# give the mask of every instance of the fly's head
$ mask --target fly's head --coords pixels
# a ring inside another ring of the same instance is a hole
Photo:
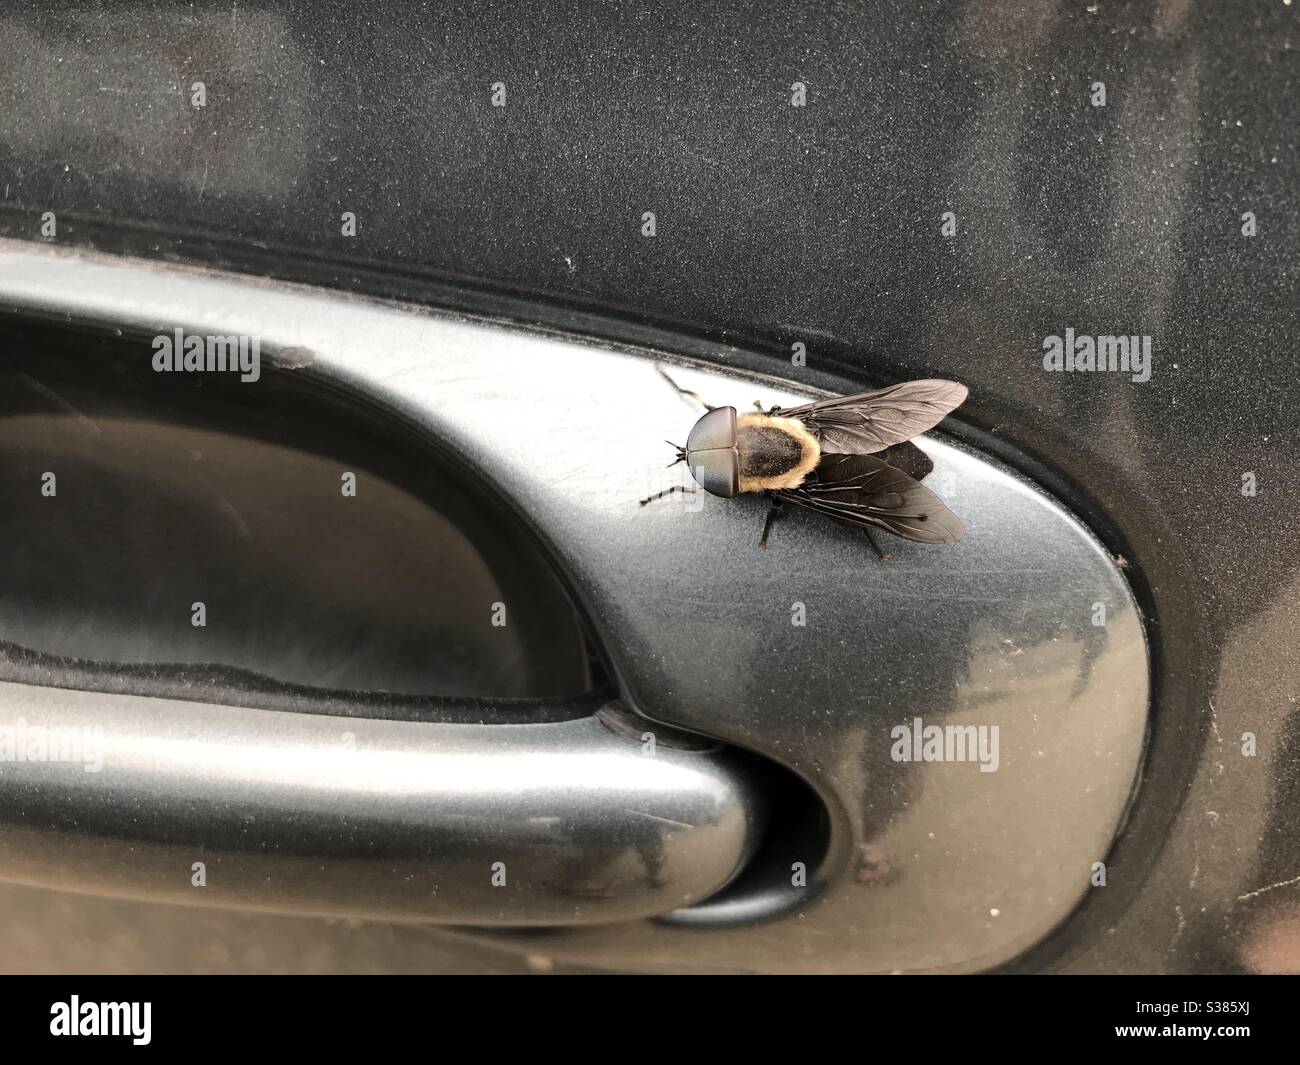
[[[698,419],[691,430],[684,448],[678,447],[678,460],[686,463],[695,481],[706,491],[716,496],[730,498],[739,494],[739,459],[737,447],[737,417],[735,407],[716,407]]]

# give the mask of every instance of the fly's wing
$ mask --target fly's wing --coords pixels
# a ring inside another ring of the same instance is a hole
[[[826,455],[811,476],[800,488],[773,492],[779,499],[820,513],[841,524],[863,528],[880,528],[904,539],[930,544],[952,543],[962,538],[965,530],[961,520],[951,512],[938,496],[904,473],[870,455]]]
[[[791,409],[772,411],[778,416],[800,419],[817,438],[824,453],[850,455],[874,453],[907,440],[933,427],[967,398],[968,389],[953,381],[930,379],[903,383],[881,390],[825,400]]]
[[[922,449],[909,441],[887,447],[883,452],[878,453],[877,457],[892,467],[906,474],[917,481],[921,481],[933,471],[933,463]]]

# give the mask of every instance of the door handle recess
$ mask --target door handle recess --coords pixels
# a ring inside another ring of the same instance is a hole
[[[248,908],[498,926],[578,925],[648,917],[688,906],[718,892],[744,866],[764,828],[764,800],[747,760],[736,752],[643,722],[611,728],[605,719],[625,712],[607,707],[596,715],[549,723],[486,725],[389,720],[192,703],[171,699],[0,682],[0,747],[11,745],[0,767],[0,876],[8,880],[96,893]],[[651,755],[640,732],[656,737]]]
[[[584,900],[579,915],[608,904],[611,921],[547,932],[548,956],[629,969],[658,964],[768,971],[969,971],[1007,963],[1053,936],[1091,892],[1091,871],[1107,858],[1140,780],[1151,690],[1146,630],[1133,592],[1108,549],[1074,514],[1020,473],[968,444],[927,435],[920,443],[935,465],[932,477],[968,527],[964,541],[941,549],[898,543],[887,566],[868,558],[860,537],[797,513],[783,520],[768,551],[756,551],[763,500],[681,497],[660,509],[638,508],[635,501],[670,485],[668,437],[689,427],[700,409],[663,383],[645,354],[270,282],[0,240],[0,307],[150,336],[161,330],[260,336],[265,353],[294,348],[289,370],[392,414],[452,455],[529,519],[601,640],[622,703],[646,719],[712,738],[786,768],[815,794],[827,826],[817,846],[805,832],[766,865],[762,854],[723,892],[666,920],[619,921],[615,904]],[[733,357],[761,365],[750,353],[714,350],[709,364],[675,365],[673,378],[715,404],[794,406],[808,391],[717,365]],[[980,764],[898,754],[895,729],[917,736],[937,726],[956,734],[998,736],[998,756]],[[728,882],[748,845],[737,834],[689,889],[696,899]],[[819,889],[784,909],[751,916],[752,903],[805,877]],[[665,816],[697,827],[664,843],[705,861],[698,822],[670,813]],[[621,797],[590,819],[610,838],[619,838],[606,817],[628,816]],[[533,950],[533,936],[494,931],[493,941]],[[672,352],[677,339],[639,331],[630,337]],[[844,392],[867,384],[822,377],[815,383]],[[792,627],[792,604],[805,605],[807,625]],[[554,924],[576,923],[547,901]],[[773,825],[785,807],[772,801]]]

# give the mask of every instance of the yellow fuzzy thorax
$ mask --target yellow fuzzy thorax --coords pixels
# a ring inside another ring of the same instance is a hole
[[[787,490],[799,487],[820,461],[821,451],[817,440],[802,423],[794,419],[757,413],[742,414],[737,421],[738,433],[748,427],[760,427],[778,430],[798,442],[800,450],[800,458],[797,464],[787,472],[775,476],[747,477],[742,470],[739,481],[740,493],[776,490]]]

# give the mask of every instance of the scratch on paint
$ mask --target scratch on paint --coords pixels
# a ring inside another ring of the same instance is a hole
[[[625,808],[625,812],[663,823],[686,829],[695,827],[694,825],[655,815],[642,811]]]
[[[1300,875],[1291,879],[1282,881],[1265,886],[1237,897],[1238,901],[1244,901],[1258,896],[1273,890],[1297,884],[1300,884]]]

